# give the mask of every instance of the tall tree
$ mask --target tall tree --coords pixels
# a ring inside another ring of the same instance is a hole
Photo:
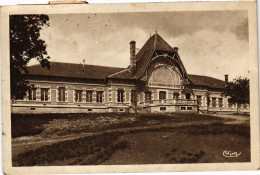
[[[31,59],[36,59],[40,63],[43,68],[50,68],[50,64],[49,60],[50,58],[47,54],[46,47],[46,43],[40,37],[40,31],[43,26],[49,26],[49,17],[46,15],[11,15],[9,19],[10,23],[10,60],[11,82],[11,99],[22,99],[26,95],[26,91],[27,91],[31,88],[25,78],[25,73],[28,73],[28,64]]]
[[[249,79],[245,78],[238,77],[232,81],[227,83],[225,92],[224,93],[225,96],[229,96],[229,103],[233,104],[237,104],[237,113],[238,111],[238,106],[242,104],[248,104],[250,103],[249,94]]]

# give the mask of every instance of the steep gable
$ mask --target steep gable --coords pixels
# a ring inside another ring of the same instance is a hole
[[[155,34],[149,38],[137,54],[136,57],[136,70],[133,76],[127,71],[125,71],[119,72],[113,75],[109,76],[109,78],[126,78],[137,79],[141,76],[150,60],[154,51],[162,51],[175,52],[175,51],[158,33]]]

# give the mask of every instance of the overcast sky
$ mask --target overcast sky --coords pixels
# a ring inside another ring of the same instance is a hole
[[[41,38],[46,41],[48,53],[52,61],[63,62],[80,63],[85,58],[86,64],[99,65],[118,67],[127,67],[129,64],[129,42],[135,39],[137,48],[141,48],[148,38],[155,33],[156,27],[159,34],[173,47],[179,47],[179,54],[188,73],[209,76],[221,79],[224,79],[224,74],[229,74],[230,80],[238,76],[248,76],[248,28],[247,11],[213,11],[209,12],[172,12],[138,13],[89,14],[69,15],[49,15],[50,21],[50,26],[45,28],[41,32]]]

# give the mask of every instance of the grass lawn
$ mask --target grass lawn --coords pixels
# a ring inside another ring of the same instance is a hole
[[[144,114],[116,113],[91,113],[89,114],[12,114],[11,119],[12,134],[12,138],[20,137],[25,136],[31,136],[40,135],[43,137],[52,137],[63,136],[67,134],[86,132],[91,132],[115,128],[120,128],[140,126],[149,125],[161,124],[166,123],[176,123],[196,121],[205,121],[216,120],[221,121],[221,118],[204,115],[194,114]]]
[[[57,138],[60,136],[75,134],[83,132],[105,131],[112,128],[119,128],[139,126],[150,126],[168,123],[182,123],[196,121],[200,121],[202,125],[188,125],[179,127],[147,128],[125,132],[116,132],[100,134],[95,136],[90,136],[48,144],[40,145],[27,145],[20,147],[13,147],[13,166],[77,165],[90,165],[105,164],[109,165],[116,164],[148,164],[189,163],[246,162],[250,162],[250,130],[249,125],[239,124],[225,124],[226,119],[204,115],[192,114],[152,114],[154,115],[142,114],[137,115],[131,114],[93,114],[89,115],[83,114],[75,114],[55,115],[46,114],[42,115],[12,115],[12,136],[19,144],[19,139],[26,138],[30,141],[33,137],[38,137],[42,139]],[[236,158],[227,158],[222,155],[224,150],[241,152],[240,156]],[[215,121],[208,124],[202,124],[206,121]]]

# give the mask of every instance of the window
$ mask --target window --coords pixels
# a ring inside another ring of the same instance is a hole
[[[197,101],[199,106],[203,105],[202,104],[202,100],[201,96],[197,96]]]
[[[101,103],[102,103],[102,101],[103,91],[97,91],[96,98],[96,102]]]
[[[59,101],[65,101],[65,92],[66,88],[64,87],[59,87],[58,92],[59,94],[58,95],[59,99],[58,97]]]
[[[48,101],[48,90],[50,89],[46,88],[41,88],[41,101]]]
[[[160,111],[166,111],[166,107],[160,107]]]
[[[151,101],[151,92],[147,91],[149,92],[145,92],[145,101]]]
[[[243,108],[247,108],[247,104],[243,104]]]
[[[219,107],[222,108],[223,106],[223,98],[219,98]]]
[[[92,102],[92,97],[93,91],[86,91],[86,102]]]
[[[212,98],[212,107],[216,107],[216,98]]]
[[[210,97],[207,97],[207,106],[211,106],[210,105],[211,100]]]
[[[75,90],[75,102],[82,102],[82,90]]]
[[[29,100],[36,100],[36,88],[33,88],[29,90]]]
[[[178,92],[174,92],[173,94],[173,98],[176,99],[180,98],[179,97],[179,93]]]
[[[181,107],[181,110],[186,110],[186,107]]]
[[[190,93],[186,93],[186,99],[190,99],[191,94]]]
[[[187,110],[192,110],[192,107],[187,107]]]
[[[160,91],[159,94],[159,100],[163,100],[166,99],[166,92],[164,91]]]
[[[124,102],[124,90],[118,90],[117,95],[117,101],[120,102]]]

